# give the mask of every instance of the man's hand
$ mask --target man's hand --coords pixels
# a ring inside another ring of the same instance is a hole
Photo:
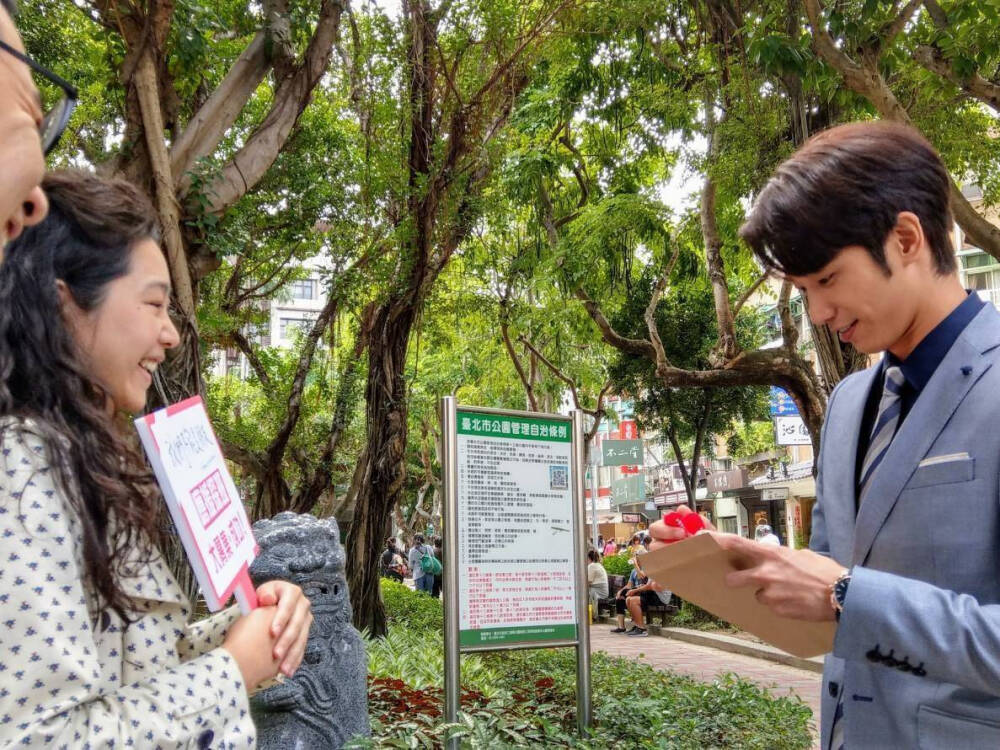
[[[682,527],[668,526],[660,519],[649,526],[649,530],[652,540],[650,544],[650,552],[669,544],[683,539],[691,535]],[[682,516],[695,513],[687,505],[679,505],[675,512]],[[704,527],[711,531],[715,531],[715,526],[703,518]]]
[[[736,554],[746,568],[726,575],[726,584],[731,587],[754,587],[758,601],[767,606],[779,616],[808,621],[827,621],[836,619],[830,600],[830,587],[844,571],[844,567],[835,561],[808,550],[794,550],[784,547],[763,545],[736,535],[713,532],[713,537],[722,548]]]

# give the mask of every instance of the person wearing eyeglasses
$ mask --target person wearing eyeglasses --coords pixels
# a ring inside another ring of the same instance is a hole
[[[0,0],[0,102],[4,103],[0,111],[0,261],[5,244],[20,234],[25,227],[37,224],[44,218],[48,210],[47,200],[40,186],[45,170],[44,156],[54,148],[67,124],[77,100],[77,92],[72,85],[27,57],[21,40],[13,21],[15,9],[14,0]],[[33,76],[39,76],[62,90],[63,94],[57,104],[46,113]]]

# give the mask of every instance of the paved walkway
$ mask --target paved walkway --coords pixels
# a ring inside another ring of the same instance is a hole
[[[776,696],[796,694],[813,710],[813,724],[818,726],[821,682],[820,674],[777,664],[757,658],[724,652],[716,649],[654,635],[644,638],[634,638],[609,633],[614,623],[596,623],[591,628],[591,648],[643,662],[658,669],[669,669],[709,683],[720,673],[732,672],[767,689]],[[814,726],[814,739],[818,729]]]

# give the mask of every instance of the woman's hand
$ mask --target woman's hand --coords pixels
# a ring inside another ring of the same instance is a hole
[[[261,585],[256,591],[259,606],[249,614],[241,617],[230,627],[223,645],[238,664],[248,690],[255,688],[264,681],[274,678],[279,672],[290,677],[301,663],[312,619],[310,603],[298,586],[289,582],[274,580]]]
[[[281,663],[281,672],[288,677],[292,676],[302,661],[311,624],[313,620],[310,601],[304,594],[299,586],[287,581],[273,580],[260,585],[256,591],[259,605],[265,607],[276,605],[270,628],[270,635],[277,640],[272,651],[272,658]]]
[[[229,652],[238,665],[248,691],[254,689],[261,683],[276,676],[282,663],[272,655],[278,639],[271,635],[271,624],[278,608],[276,606],[255,608],[252,612],[237,619],[229,629],[222,647]]]

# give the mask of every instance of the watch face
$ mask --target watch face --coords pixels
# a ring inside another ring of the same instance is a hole
[[[834,587],[834,596],[839,604],[843,606],[850,579],[849,576],[837,581]]]

